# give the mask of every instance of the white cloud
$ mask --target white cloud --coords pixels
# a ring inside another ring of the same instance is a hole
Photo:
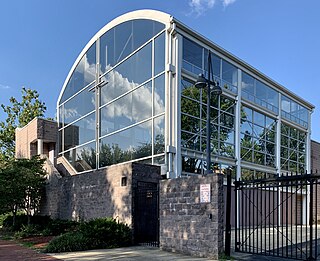
[[[229,5],[234,3],[236,0],[223,0],[223,4],[225,8],[226,7],[229,6]]]
[[[217,0],[190,0],[189,3],[189,5],[191,8],[192,13],[196,13],[197,16],[199,16],[205,13],[205,12],[208,8],[212,8],[214,5],[216,1]]]
[[[11,89],[11,87],[7,85],[0,84],[0,89],[4,90],[7,89]]]
[[[200,16],[202,15],[209,9],[213,8],[215,5],[217,1],[217,0],[189,0],[189,5],[191,9],[191,14],[197,14],[195,15]],[[237,1],[235,0],[218,0],[220,1],[221,1],[224,7],[227,7]]]

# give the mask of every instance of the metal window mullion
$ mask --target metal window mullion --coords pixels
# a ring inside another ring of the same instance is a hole
[[[95,134],[96,154],[96,169],[100,168],[99,167],[99,149],[100,151],[99,144],[100,122],[100,109],[99,111],[100,103],[100,89],[99,85],[100,63],[100,38],[98,38],[96,42],[96,83],[95,100],[95,104],[96,126],[95,130],[96,130]]]
[[[156,40],[152,39],[152,58],[151,56],[152,62],[152,69],[151,76],[152,74],[151,87],[152,88],[151,91],[152,94],[151,98],[152,108],[151,107],[152,112],[151,131],[152,149],[151,153],[152,157],[154,154],[154,145],[155,141],[154,128],[154,120],[155,122],[154,113],[154,103],[155,85],[154,73],[155,69],[155,41]],[[153,156],[152,158],[152,164],[154,164],[154,158]]]
[[[93,110],[89,112],[73,121],[69,123],[63,127],[58,130],[60,130],[65,129],[70,126],[80,121],[85,118],[91,114],[95,113],[95,110]]]
[[[170,122],[169,124],[173,127],[171,131],[172,135],[171,143],[176,147],[176,153],[174,156],[174,173],[173,177],[176,178],[181,176],[182,169],[181,144],[181,83],[181,78],[182,59],[183,39],[182,35],[177,34],[174,38],[169,40],[173,41],[173,44],[171,46],[172,50],[169,50],[169,54],[171,51],[172,57],[172,62],[177,69],[176,74],[174,78],[168,80],[172,82],[170,92],[167,97],[170,97],[170,105],[169,112],[172,116],[175,123],[176,124],[172,126]]]
[[[281,126],[282,122],[281,109],[279,105],[277,120],[276,121],[276,148],[276,167],[279,177],[281,173]],[[278,103],[281,104],[281,93],[278,97]]]

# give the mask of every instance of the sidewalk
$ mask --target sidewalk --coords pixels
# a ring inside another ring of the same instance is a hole
[[[77,252],[67,253],[52,254],[51,256],[62,260],[69,261],[79,261],[84,260],[89,261],[103,261],[116,260],[127,261],[131,260],[142,261],[148,260],[157,261],[185,261],[183,260],[192,261],[206,261],[212,259],[200,258],[196,258],[175,253],[165,252],[167,251],[161,251],[159,248],[142,246],[135,246],[131,247],[110,249],[93,250]]]
[[[20,260],[25,261],[50,261],[59,260],[55,258],[45,254],[39,253],[29,248],[21,246],[16,243],[12,241],[4,240],[0,240],[0,260],[3,261],[16,261]]]
[[[211,259],[203,258],[196,258],[176,253],[172,253],[160,250],[159,248],[140,246],[136,246],[123,248],[107,249],[84,251],[66,253],[46,254],[39,253],[29,248],[19,245],[12,241],[0,240],[0,261],[56,261],[60,260],[69,261],[107,261],[111,260],[128,261],[132,260],[139,261],[149,260],[160,261],[185,261],[183,260],[192,261],[206,261]],[[267,260],[278,261],[283,260],[287,261],[287,259],[276,258],[274,257],[261,256],[239,253],[232,253],[233,260],[252,260],[256,261],[261,260]]]

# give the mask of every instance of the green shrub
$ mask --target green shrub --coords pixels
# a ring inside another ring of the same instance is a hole
[[[24,214],[18,214],[20,215],[16,215],[15,221],[15,225],[13,227],[13,216],[11,215],[7,216],[3,221],[3,227],[11,229],[13,231],[17,231],[21,230],[23,225],[27,225],[27,216]]]
[[[10,213],[5,213],[7,214],[1,214],[0,217],[0,227],[4,226],[3,225],[4,220],[9,216],[10,216]]]
[[[99,218],[86,222],[80,223],[77,231],[69,232],[58,237],[52,240],[48,245],[45,252],[57,252],[74,251],[91,249],[104,248],[111,248],[116,247],[127,246],[131,244],[131,229],[126,225],[122,223],[117,223],[114,219],[108,218]]]
[[[86,237],[80,232],[69,232],[67,233],[57,237],[50,241],[45,250],[45,252],[50,253],[68,252],[86,250],[90,249],[90,243]]]
[[[131,229],[126,225],[122,223],[117,223],[114,219],[110,218],[98,218],[87,222],[81,223],[79,229],[86,237],[90,239],[94,248],[107,248],[114,247],[127,246],[131,244]]]
[[[56,220],[51,220],[44,229],[42,233],[44,234],[42,235],[52,235],[54,236],[63,234],[68,232],[75,231],[79,225],[79,223],[75,221],[55,219]]]
[[[39,235],[41,230],[39,225],[35,225],[31,224],[32,225],[23,225],[21,230],[16,232],[15,231],[14,238],[19,239],[25,238],[36,235]]]

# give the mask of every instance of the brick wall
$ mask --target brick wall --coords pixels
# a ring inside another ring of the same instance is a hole
[[[223,190],[223,175],[215,175],[203,177],[199,176],[178,179],[166,180],[160,182],[160,247],[164,250],[175,252],[179,252],[200,257],[208,257],[218,259],[218,255],[224,251],[223,230],[224,232],[223,221],[224,217]],[[211,203],[200,203],[200,184],[211,184]]]

